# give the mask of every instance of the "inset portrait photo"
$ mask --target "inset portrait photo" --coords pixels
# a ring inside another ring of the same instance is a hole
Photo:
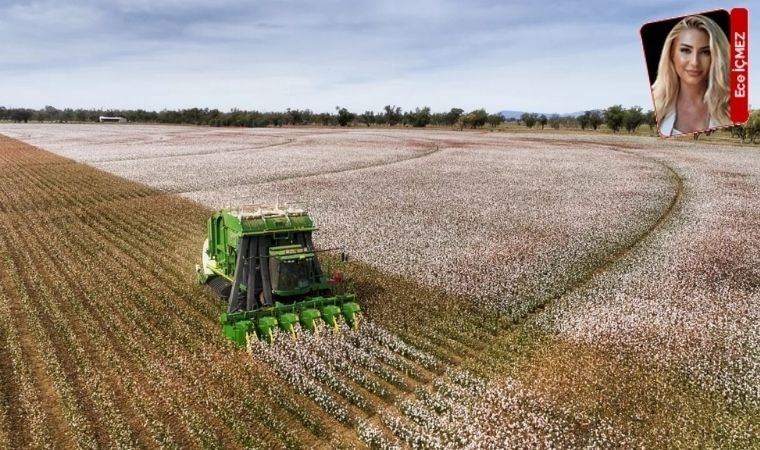
[[[645,24],[640,30],[649,77],[658,129],[661,136],[667,137],[701,132],[734,124],[731,117],[731,81],[730,77],[731,47],[729,42],[730,14],[725,9],[708,12]]]

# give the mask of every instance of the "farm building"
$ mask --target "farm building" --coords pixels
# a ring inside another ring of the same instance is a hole
[[[127,119],[123,117],[117,117],[99,116],[99,122],[125,123],[127,122]]]

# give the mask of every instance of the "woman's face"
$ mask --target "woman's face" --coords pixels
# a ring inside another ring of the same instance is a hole
[[[680,32],[674,43],[673,58],[673,63],[681,82],[691,85],[697,85],[706,83],[711,63],[711,56],[709,44],[709,36],[705,31],[697,29],[687,29]]]

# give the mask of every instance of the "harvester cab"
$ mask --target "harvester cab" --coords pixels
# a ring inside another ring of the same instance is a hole
[[[227,309],[219,317],[225,336],[242,347],[253,337],[271,342],[277,328],[296,338],[297,327],[315,333],[323,323],[337,330],[342,319],[353,328],[358,327],[360,310],[354,294],[334,292],[335,277],[329,280],[322,270],[312,240],[312,233],[317,229],[306,209],[298,205],[277,206],[249,205],[223,209],[212,215],[207,224],[208,236],[202,251],[202,265],[198,267],[198,281],[209,285],[219,296],[227,301]]]
[[[277,247],[269,247],[269,265],[271,285],[273,294],[282,297],[288,297],[306,294],[312,291],[314,283],[318,278],[314,266],[314,253],[309,252],[308,248],[303,248],[298,245],[288,245]]]

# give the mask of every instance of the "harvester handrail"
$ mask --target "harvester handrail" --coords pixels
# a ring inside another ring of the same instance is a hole
[[[341,247],[335,247],[335,248],[307,250],[301,252],[297,252],[293,253],[295,255],[309,253],[319,253],[340,250],[344,249]],[[261,255],[259,256],[251,256],[243,258],[247,261],[250,261],[251,259],[264,258],[274,258],[280,255]]]

